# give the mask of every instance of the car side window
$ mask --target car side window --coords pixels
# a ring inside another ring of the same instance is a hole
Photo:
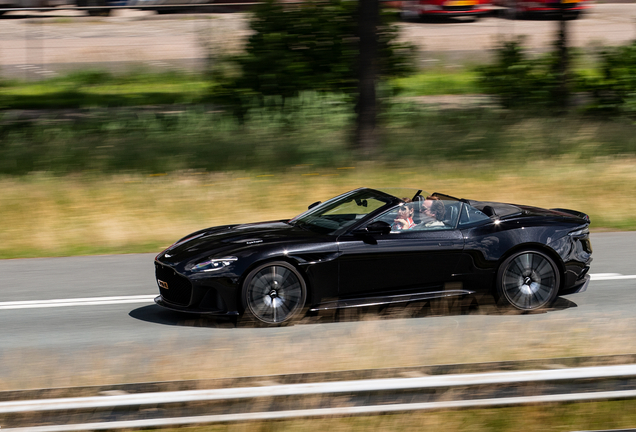
[[[459,227],[462,228],[479,224],[491,220],[489,217],[479,210],[473,207],[466,203],[463,203],[459,222]]]
[[[442,219],[437,219],[423,213],[421,203],[410,203],[409,206],[413,206],[414,210],[412,217],[413,223],[411,227],[407,229],[396,229],[396,221],[404,216],[399,214],[400,207],[394,208],[375,218],[372,222],[381,221],[387,223],[393,227],[391,234],[411,233],[411,232],[443,230],[454,229],[457,225],[460,215],[460,211],[462,203],[458,201],[446,200],[438,200],[443,202],[443,215],[438,216]]]
[[[408,229],[402,230],[396,228],[395,222],[399,217],[398,213],[399,207],[388,211],[377,217],[371,221],[371,223],[380,221],[388,224],[392,226],[392,230],[391,230],[390,234],[398,234],[405,231],[408,231]]]
[[[461,202],[453,200],[436,200],[437,202],[441,202],[443,204],[441,213],[437,215],[435,219],[431,219],[430,213],[427,214],[421,211],[415,219],[416,223],[414,230],[419,231],[445,230],[454,229],[457,225],[460,214]],[[423,201],[420,205],[421,206],[425,205]]]

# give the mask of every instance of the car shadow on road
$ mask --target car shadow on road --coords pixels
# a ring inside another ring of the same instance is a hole
[[[208,317],[203,315],[171,311],[154,304],[137,308],[129,312],[129,316],[135,319],[156,324],[172,326],[202,327],[221,328],[236,328],[236,320],[231,318],[219,317]]]
[[[554,313],[579,306],[575,303],[562,297],[558,298],[550,308],[537,311],[527,312],[498,307],[492,300],[487,299],[479,302],[474,298],[459,298],[459,299],[418,302],[407,304],[368,307],[312,312],[307,311],[304,315],[293,322],[294,325],[316,325],[341,322],[351,322],[377,320],[445,317],[463,315],[489,315],[496,316],[519,315],[530,315]],[[165,309],[157,305],[150,305],[137,308],[129,312],[129,316],[135,319],[156,324],[172,326],[201,327],[225,329],[263,327],[263,325],[248,319],[229,317],[217,317],[177,312]]]

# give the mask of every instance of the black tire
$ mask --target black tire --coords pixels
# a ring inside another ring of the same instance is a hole
[[[532,311],[550,306],[557,296],[560,284],[560,274],[558,268],[552,259],[546,254],[537,250],[525,250],[516,253],[507,258],[498,269],[496,284],[496,298],[499,306],[509,306],[522,311]]]
[[[98,6],[102,7],[106,6],[106,0],[78,0],[78,6],[84,7],[87,6]],[[102,16],[109,16],[111,11],[110,9],[88,9],[87,12],[89,16],[97,17]]]
[[[89,10],[88,12],[89,16],[102,17],[106,17],[110,15],[111,10],[109,9],[101,9],[99,10]]]
[[[242,292],[242,300],[246,317],[252,318],[269,325],[278,325],[288,322],[298,315],[303,308],[306,300],[307,291],[304,279],[293,266],[286,262],[272,262],[259,266],[249,273],[244,282]]]

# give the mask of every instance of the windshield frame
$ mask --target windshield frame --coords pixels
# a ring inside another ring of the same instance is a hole
[[[409,199],[423,193],[422,189],[409,188],[391,188],[385,189],[363,188],[358,188],[332,198],[312,208],[289,220],[287,223],[293,226],[297,226],[312,231],[331,236],[338,236],[352,231],[365,224],[380,214],[405,202],[402,198],[388,192],[392,190],[408,191],[412,194],[407,198]],[[307,218],[330,211],[334,208],[333,204],[339,202],[343,204],[352,201],[354,196],[364,192],[374,195],[375,199],[385,202],[385,204],[371,211],[353,223],[338,228],[330,232],[326,232],[318,226],[307,222]]]

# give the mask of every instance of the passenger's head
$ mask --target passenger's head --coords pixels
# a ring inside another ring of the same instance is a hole
[[[434,197],[426,197],[428,198],[422,202],[421,212],[425,215],[440,221],[442,221],[444,217],[445,213],[445,207],[442,201]],[[433,199],[428,199],[429,198],[435,198]]]

